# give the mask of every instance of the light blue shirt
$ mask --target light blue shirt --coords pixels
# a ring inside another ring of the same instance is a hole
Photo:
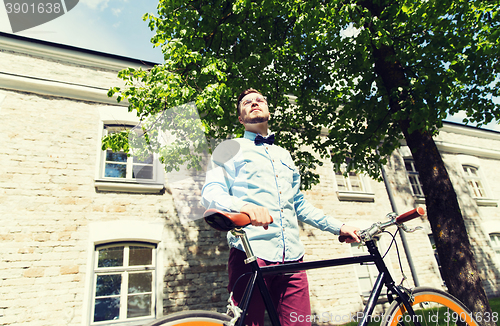
[[[245,226],[245,230],[255,255],[262,259],[274,262],[299,260],[304,254],[304,248],[299,236],[298,220],[302,221],[325,231],[338,234],[343,223],[327,215],[307,202],[300,190],[300,175],[288,151],[276,145],[261,144],[255,146],[254,141],[257,134],[246,131],[243,138],[225,141],[218,146],[213,153],[202,192],[202,204],[206,209],[215,208],[220,210],[240,212],[241,208],[249,202],[267,208],[274,221],[266,231],[262,226]],[[228,242],[230,246],[243,250],[241,241],[228,232]]]

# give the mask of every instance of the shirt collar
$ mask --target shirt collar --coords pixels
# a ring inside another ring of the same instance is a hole
[[[254,141],[258,134],[256,133],[245,130],[243,138],[248,139],[252,141]],[[269,137],[272,134],[270,130],[268,130],[268,135],[266,137],[262,136],[265,138]]]

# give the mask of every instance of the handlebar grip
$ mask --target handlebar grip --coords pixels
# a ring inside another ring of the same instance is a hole
[[[250,217],[245,213],[226,212],[215,209],[209,209],[205,211],[205,212],[203,217],[208,224],[215,229],[221,231],[229,231],[237,227],[242,227],[252,223],[251,222]],[[271,223],[274,223],[271,215]]]
[[[421,207],[417,207],[417,208],[402,214],[396,218],[396,223],[400,224],[421,216],[425,215],[425,210]]]
[[[342,243],[346,241],[348,239],[353,237],[347,236],[339,236],[338,240]]]

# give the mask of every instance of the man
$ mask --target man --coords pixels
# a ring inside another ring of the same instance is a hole
[[[348,226],[333,218],[325,215],[306,201],[300,190],[300,176],[289,153],[285,149],[273,144],[274,135],[269,135],[268,122],[270,115],[266,99],[256,89],[247,89],[239,95],[237,105],[239,122],[245,126],[244,138],[226,141],[217,147],[212,156],[211,168],[207,173],[206,182],[202,190],[202,204],[207,208],[215,208],[226,211],[233,211],[245,213],[250,217],[251,223],[245,230],[252,248],[260,266],[302,261],[304,248],[299,238],[298,219],[325,231],[350,237],[349,242],[359,242],[355,227]],[[265,280],[280,318],[281,325],[311,325],[306,322],[302,323],[294,321],[305,320],[311,315],[307,277],[304,271],[290,275],[269,275]],[[245,254],[240,240],[228,232],[228,242],[231,247],[228,266],[229,280],[228,291],[234,291],[233,296],[236,305],[240,301],[247,281],[237,281],[240,275],[250,271],[250,267],[244,264]],[[258,292],[253,295],[246,321],[249,326],[263,325],[264,317],[264,303]]]

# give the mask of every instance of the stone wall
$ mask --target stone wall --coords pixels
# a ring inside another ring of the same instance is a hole
[[[225,293],[227,248],[224,235],[210,229],[201,220],[181,223],[178,217],[171,193],[167,190],[157,194],[149,194],[97,191],[94,185],[96,167],[100,163],[99,151],[101,134],[99,112],[106,110],[127,110],[123,107],[114,107],[107,104],[1,89],[0,118],[5,131],[0,134],[2,146],[0,153],[0,238],[1,242],[0,293],[1,298],[0,323],[6,325],[78,325],[89,323],[90,303],[93,286],[93,230],[98,230],[102,224],[115,225],[124,232],[134,226],[161,225],[161,240],[158,246],[159,297],[164,309],[159,309],[159,314],[191,308],[224,310],[226,298]],[[115,77],[118,72],[73,65],[67,62],[57,62],[31,56],[3,51],[0,55],[0,71],[31,77],[38,77],[93,87],[109,88],[120,82]]]

